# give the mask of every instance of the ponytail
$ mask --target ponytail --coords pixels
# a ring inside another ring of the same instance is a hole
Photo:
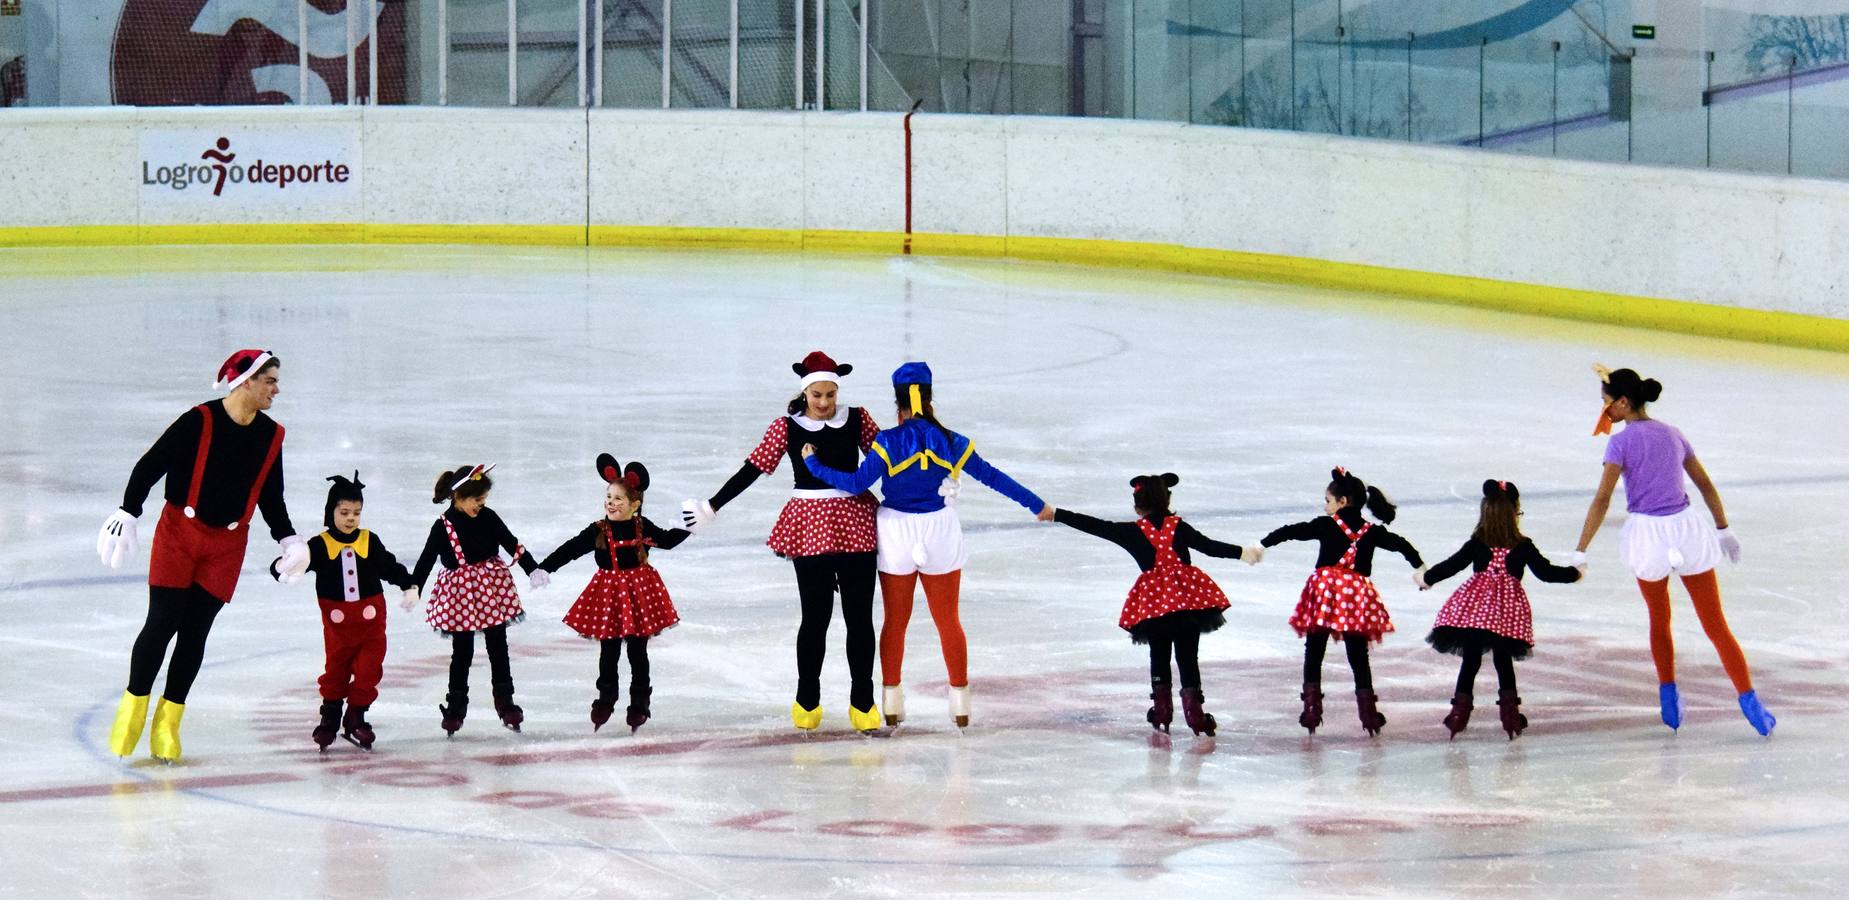
[[[1384,492],[1372,485],[1366,488],[1366,506],[1368,513],[1383,524],[1391,524],[1396,516],[1397,509]]]
[[[953,433],[935,417],[932,401],[932,386],[928,384],[896,384],[894,388],[896,405],[901,409],[909,410],[911,406],[911,391],[917,389],[923,411],[914,414],[936,427],[947,441],[955,439]]]
[[[1360,521],[1362,506],[1382,524],[1390,524],[1396,516],[1396,507],[1380,489],[1368,485],[1344,468],[1338,467],[1331,471],[1331,481],[1325,490],[1332,496],[1345,501],[1338,513],[1349,513],[1356,524]]]

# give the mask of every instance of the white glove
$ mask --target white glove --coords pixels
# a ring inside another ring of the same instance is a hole
[[[291,535],[280,540],[279,544],[283,552],[276,562],[280,580],[287,584],[293,584],[307,572],[309,565],[309,553],[304,539],[297,535]],[[288,576],[287,580],[280,576]]]
[[[420,600],[418,587],[413,586],[404,589],[401,596],[400,606],[404,611],[408,612],[414,609],[418,604]]]
[[[1569,564],[1574,568],[1580,569],[1583,573],[1587,566],[1587,554],[1583,551],[1576,551],[1571,555]]]
[[[1741,557],[1741,543],[1728,528],[1717,529],[1717,535],[1721,549],[1731,563],[1737,564]]]
[[[283,566],[284,560],[281,556],[272,562],[271,569],[272,574],[276,581],[285,585],[293,585],[299,583],[304,576],[289,573]]]
[[[688,531],[697,533],[712,522],[716,517],[716,511],[712,506],[709,501],[688,499],[683,501],[682,508],[683,525]]]
[[[946,506],[954,506],[960,494],[960,478],[953,476],[945,476],[938,486],[937,492],[944,500]]]
[[[125,560],[137,554],[138,546],[137,517],[119,509],[108,517],[100,528],[97,541],[97,552],[102,563],[112,569],[120,567]]]
[[[1262,546],[1255,545],[1247,546],[1241,548],[1240,561],[1246,564],[1255,566],[1261,562],[1265,552]]]
[[[1413,582],[1418,589],[1422,591],[1430,590],[1431,586],[1424,578],[1428,568],[1423,566],[1413,573]]]
[[[550,581],[550,575],[546,570],[539,568],[535,568],[529,575],[529,582],[532,589],[537,590],[543,589],[549,585]]]

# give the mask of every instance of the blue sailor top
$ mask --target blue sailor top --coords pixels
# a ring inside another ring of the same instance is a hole
[[[826,466],[818,455],[804,460],[810,472],[833,488],[856,495],[883,478],[882,505],[901,512],[926,513],[942,510],[946,503],[937,490],[945,477],[966,474],[1037,514],[1046,505],[1040,498],[976,454],[969,438],[941,428],[922,418],[914,417],[879,433],[857,471],[847,472]]]

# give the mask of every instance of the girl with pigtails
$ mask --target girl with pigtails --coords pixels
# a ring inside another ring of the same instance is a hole
[[[1760,735],[1769,735],[1777,723],[1755,691],[1747,661],[1724,616],[1715,570],[1723,556],[1737,564],[1742,547],[1730,530],[1720,494],[1686,438],[1677,428],[1650,417],[1646,407],[1661,395],[1662,385],[1627,368],[1611,370],[1598,366],[1603,407],[1593,435],[1611,434],[1612,424],[1624,424],[1606,445],[1601,480],[1587,514],[1573,562],[1583,567],[1586,551],[1605,520],[1613,492],[1621,478],[1625,489],[1627,515],[1620,538],[1620,559],[1634,576],[1648,608],[1651,650],[1658,676],[1661,717],[1666,726],[1679,730],[1685,709],[1676,679],[1669,599],[1669,575],[1678,574],[1736,692],[1742,714]],[[1683,477],[1698,489],[1712,518],[1712,526],[1691,505]]]
[[[1521,582],[1525,571],[1545,582],[1576,583],[1582,574],[1577,568],[1553,565],[1519,529],[1520,491],[1512,482],[1490,479],[1483,483],[1479,522],[1471,536],[1456,553],[1413,579],[1421,591],[1470,567],[1475,573],[1445,602],[1426,641],[1437,651],[1462,657],[1451,709],[1443,722],[1453,738],[1467,727],[1473,707],[1474,683],[1485,653],[1490,653],[1498,679],[1499,722],[1512,741],[1529,724],[1520,707],[1513,662],[1527,657],[1534,645],[1531,605]]]
[[[1368,735],[1377,735],[1387,720],[1378,710],[1368,657],[1368,645],[1394,630],[1387,609],[1370,577],[1374,550],[1379,549],[1401,554],[1413,566],[1423,572],[1423,561],[1412,543],[1385,528],[1395,519],[1396,508],[1380,489],[1369,486],[1344,468],[1335,468],[1324,493],[1324,516],[1274,530],[1260,542],[1266,549],[1288,541],[1313,541],[1319,544],[1318,564],[1306,583],[1289,623],[1306,642],[1300,724],[1313,734],[1322,721],[1321,665],[1331,637],[1343,641],[1354,677],[1359,718]],[[1378,521],[1368,523],[1363,517],[1363,508]]]

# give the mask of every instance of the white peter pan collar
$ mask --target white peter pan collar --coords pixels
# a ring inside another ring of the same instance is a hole
[[[833,428],[840,428],[847,423],[849,407],[838,407],[836,413],[831,419],[824,421],[815,420],[802,413],[790,416],[791,420],[806,431],[816,432],[824,427]]]

